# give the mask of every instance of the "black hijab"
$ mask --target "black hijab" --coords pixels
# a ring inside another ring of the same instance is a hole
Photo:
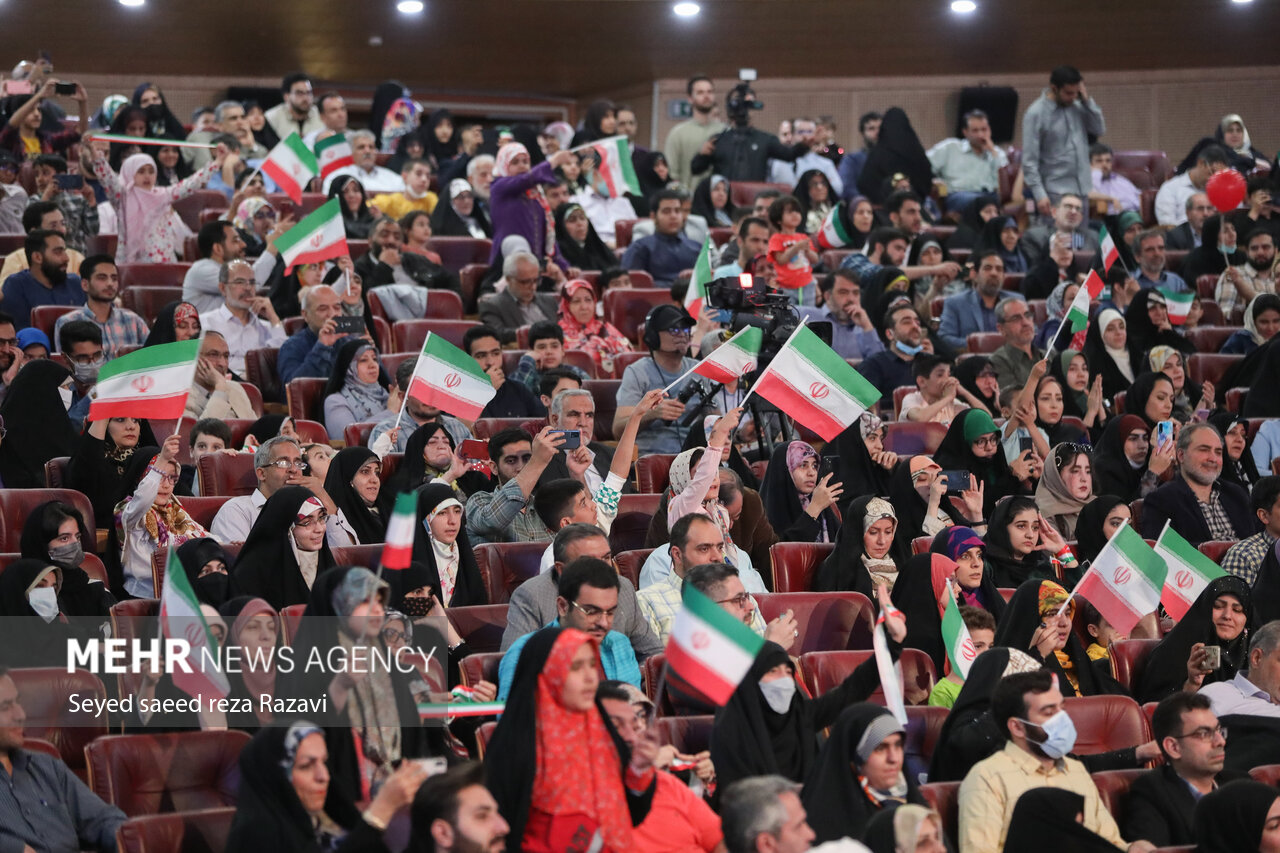
[[[966,438],[966,425],[972,418],[982,418],[991,423],[991,416],[985,412],[971,408],[963,411],[953,420],[933,457],[935,462],[945,470],[967,470],[977,479],[985,482],[984,514],[990,516],[1000,495],[1016,494],[1024,490],[1010,468],[1002,445],[999,441],[999,429],[991,430],[996,434],[998,442],[995,454],[989,458],[980,458],[973,452],[971,439]]]
[[[361,545],[380,543],[384,541],[386,528],[390,515],[392,493],[385,489],[380,489],[377,499],[371,508],[355,490],[351,482],[361,467],[369,461],[378,459],[377,454],[365,447],[356,446],[342,449],[331,462],[324,484],[324,488],[356,534]]]
[[[911,475],[911,458],[903,458],[895,465],[890,477],[888,496],[899,522],[895,532],[895,555],[908,555],[912,554],[912,543],[915,538],[926,535],[923,528],[929,505],[915,488]],[[939,505],[940,510],[948,516],[955,525],[966,525],[971,524],[945,495]]]
[[[379,84],[375,89],[372,98],[370,108],[369,128],[374,135],[380,150],[382,145],[381,135],[386,116],[397,99],[410,97],[410,92],[404,84],[396,80],[389,80]]]
[[[1019,557],[1013,550],[1008,528],[1018,513],[1029,509],[1036,512],[1037,507],[1032,496],[1008,496],[999,500],[990,516],[986,535],[984,535],[986,568],[996,586],[1003,588],[1015,588],[1030,580],[1051,579],[1056,581],[1056,572],[1047,553],[1038,549],[1023,557]],[[1008,642],[1000,645],[1014,645]]]
[[[114,135],[127,136],[126,130],[131,123],[140,120],[148,125],[148,130],[144,137],[151,137],[148,120],[145,111],[138,107],[131,105],[126,105],[118,109],[110,124],[110,132]],[[108,162],[112,169],[118,174],[124,160],[132,154],[143,150],[143,146],[137,143],[112,141],[109,145]]]
[[[431,586],[439,599],[441,589],[439,572],[427,520],[432,511],[441,503],[449,499],[463,500],[451,487],[442,483],[431,483],[419,489],[412,555],[412,561],[425,571],[419,572],[412,568],[401,573],[402,588],[400,594],[425,586]],[[459,563],[453,594],[448,606],[453,607],[488,604],[488,592],[478,568],[474,552],[468,537],[464,520],[459,529],[456,544],[459,555]]]
[[[960,384],[981,402],[991,412],[1000,412],[999,399],[999,391],[993,396],[988,396],[982,393],[976,383],[977,378],[991,363],[988,357],[980,355],[972,355],[957,362],[953,370],[953,375],[959,380]]]
[[[883,341],[885,337],[885,329],[886,313],[895,300],[900,299],[911,304],[910,283],[901,269],[894,266],[886,266],[873,273],[861,287],[861,303]],[[900,290],[892,286],[901,279],[907,283],[908,290]]]
[[[186,138],[187,132],[182,124],[172,112],[161,89],[150,82],[142,82],[135,88],[130,101],[131,105],[142,110],[147,118],[148,136],[152,137],[182,140]],[[160,104],[142,107],[141,101],[142,95],[149,89],[155,91],[160,99]],[[181,165],[182,157],[178,163]]]
[[[1175,329],[1160,330],[1152,322],[1148,314],[1148,305],[1154,293],[1162,300],[1164,296],[1152,288],[1143,288],[1138,291],[1124,313],[1127,335],[1127,345],[1136,368],[1145,364],[1145,356],[1154,346],[1165,345],[1178,350],[1186,356],[1196,351],[1195,346],[1184,336]]]
[[[430,114],[426,123],[418,132],[424,143],[425,152],[437,163],[437,170],[443,169],[450,161],[458,155],[459,134],[453,115],[448,109],[440,108]],[[439,140],[435,132],[437,127],[447,119],[454,127],[448,138],[443,143]]]
[[[1206,674],[1203,684],[1232,680],[1238,671],[1246,669],[1249,641],[1255,626],[1254,603],[1262,604],[1262,590],[1251,590],[1245,580],[1228,574],[1215,579],[1208,584],[1183,617],[1152,651],[1135,694],[1139,702],[1159,701],[1180,689],[1187,678],[1187,663],[1193,644],[1202,643],[1221,646],[1221,667]],[[1219,639],[1213,624],[1213,610],[1215,599],[1226,594],[1233,595],[1241,602],[1246,618],[1245,629],[1234,640],[1227,642]]]
[[[1126,393],[1125,404],[1125,412],[1143,419],[1149,430],[1155,428],[1156,422],[1151,420],[1146,414],[1146,406],[1158,382],[1165,382],[1169,387],[1171,398],[1173,394],[1172,381],[1166,374],[1147,371],[1137,375]]]
[[[994,690],[1009,668],[1012,655],[1009,648],[995,646],[980,654],[974,662],[964,683],[941,729],[932,759],[928,777],[931,782],[957,781],[963,778],[975,764],[1003,747],[1006,738],[991,719],[989,713],[991,698]]]
[[[611,251],[599,236],[589,218],[587,216],[587,234],[584,243],[580,245],[569,235],[566,224],[567,217],[574,212],[586,214],[581,205],[575,202],[564,203],[554,211],[557,247],[569,264],[583,270],[603,270],[615,265],[617,261],[616,255]]]
[[[905,112],[900,107],[892,107],[884,113],[877,143],[869,152],[858,178],[858,189],[874,203],[883,204],[886,199],[883,187],[885,180],[896,173],[903,173],[909,178],[913,190],[922,199],[929,197],[932,187],[932,168],[921,143]]]
[[[608,113],[614,112],[616,117],[615,106],[613,102],[605,99],[599,99],[589,104],[583,118],[581,129],[576,132],[571,142],[571,147],[575,147],[596,141],[606,136],[601,127],[601,123]]]
[[[897,800],[888,800],[882,804],[873,803],[862,788],[856,767],[862,763],[859,759],[859,748],[873,722],[881,728],[901,727],[884,706],[858,702],[844,709],[835,723],[812,768],[805,779],[801,797],[810,824],[816,835],[815,844],[846,838],[861,838],[872,817],[899,804]],[[908,787],[905,801],[924,805],[925,801],[908,774],[903,774]],[[878,739],[872,748],[884,739]]]
[[[875,462],[867,448],[862,431],[866,419],[875,416],[865,412],[824,448],[822,456],[834,460],[836,478],[843,486],[841,513],[845,513],[849,504],[856,496],[867,495],[889,496],[890,472]],[[878,429],[885,428],[882,422]]]
[[[155,320],[145,341],[144,346],[148,347],[160,344],[177,342],[174,315],[179,306],[187,303],[183,300],[177,300],[167,304],[159,311]]]
[[[1142,477],[1147,469],[1146,460],[1140,467],[1135,469],[1126,455],[1124,449],[1128,435],[1139,429],[1149,433],[1145,419],[1139,416],[1126,414],[1112,418],[1103,431],[1092,455],[1092,469],[1095,495],[1107,494],[1114,495],[1126,503],[1138,499]]]
[[[184,542],[177,550],[177,556],[192,587],[200,603],[219,608],[225,604],[229,597],[231,559],[218,541],[209,536]],[[227,573],[212,573],[200,578],[200,572],[204,565],[214,560],[221,561],[228,568]]]
[[[63,576],[58,595],[61,611],[70,617],[85,617],[100,620],[109,615],[109,608],[116,602],[102,584],[95,581],[78,565],[53,560],[49,553],[48,543],[58,535],[57,530],[68,514],[77,520],[82,546],[91,552],[95,543],[81,514],[75,507],[60,501],[48,501],[37,506],[29,513],[20,538],[20,551],[23,558],[36,560],[59,568]]]
[[[670,180],[669,165],[668,169],[668,178],[665,180],[658,175],[656,170],[659,163],[667,165],[666,155],[660,151],[647,151],[633,158],[633,162],[638,159],[635,165],[636,174],[641,188],[641,194],[646,199],[651,197],[653,193],[665,188]],[[645,214],[637,206],[636,213],[640,216],[647,215],[649,206],[645,203]]]
[[[343,219],[344,228],[348,239],[368,239],[371,231],[374,218],[368,207],[368,193],[364,190],[363,185],[356,177],[348,175],[336,175],[330,185],[328,198],[333,199],[337,197]],[[363,195],[359,208],[353,215],[342,198],[342,193],[348,182],[354,182],[361,187]]]
[[[1017,229],[1017,219],[1000,214],[984,223],[973,248],[973,254],[978,254],[989,249],[997,252],[1004,262],[1006,273],[1028,273],[1032,266],[1025,252],[1021,235],[1012,252],[1005,247],[1002,238],[1002,233],[1007,228]]]
[[[1259,850],[1268,813],[1280,794],[1276,787],[1250,779],[1239,779],[1220,787],[1201,798],[1195,807],[1193,825],[1197,853],[1237,853]]]
[[[1062,390],[1063,402],[1063,416],[1077,417],[1083,419],[1087,410],[1087,391],[1079,392],[1072,390],[1067,383],[1066,368],[1076,355],[1084,355],[1076,350],[1067,349],[1062,351],[1056,351],[1050,356],[1047,375],[1057,380]],[[1088,362],[1086,357],[1086,368]]]
[[[707,175],[697,186],[694,190],[692,200],[692,214],[704,217],[710,227],[732,225],[735,215],[735,209],[732,202],[732,184],[726,177],[718,175]],[[725,206],[721,208],[716,208],[710,194],[713,183],[717,178],[726,185],[727,196]]]
[[[473,237],[472,232],[460,214],[453,208],[454,195],[451,181],[442,187],[441,196],[431,217],[432,233],[437,236]],[[485,210],[476,198],[471,216],[487,237],[491,238],[493,231],[492,224]],[[468,189],[475,199],[474,191],[468,183]]]
[[[1248,355],[1239,367],[1236,378],[1232,384],[1236,386],[1247,384],[1251,390],[1245,396],[1241,414],[1246,418],[1261,417],[1280,417],[1280,396],[1273,391],[1280,386],[1280,335],[1277,335]],[[4,408],[0,406],[0,413],[5,412]]]
[[[1101,374],[1103,378],[1103,396],[1108,401],[1112,401],[1118,392],[1126,390],[1131,382],[1122,372],[1106,348],[1099,319],[1100,310],[1091,315],[1082,351],[1090,370],[1089,382],[1092,383],[1097,375]],[[1133,347],[1128,345],[1122,358],[1127,358],[1134,374],[1141,372],[1142,359],[1133,357]],[[1132,344],[1132,339],[1127,337],[1128,344]],[[1126,318],[1126,330],[1129,325]],[[1144,306],[1143,317],[1146,317]]]
[[[1251,442],[1246,439],[1246,445],[1239,460],[1232,460],[1224,449],[1221,479],[1238,484],[1248,492],[1260,478],[1261,474],[1257,469],[1250,446]],[[1216,428],[1222,436],[1237,424],[1244,424],[1248,436],[1248,420],[1240,415],[1225,411],[1220,411],[1208,417],[1208,422]]]
[[[66,368],[49,359],[37,359],[24,364],[8,388],[0,410],[7,433],[0,445],[0,480],[5,488],[45,488],[44,464],[55,457],[70,456],[76,448],[76,436],[58,389],[71,374]]]
[[[452,450],[456,450],[455,440],[441,421],[428,421],[415,429],[407,440],[403,458],[395,473],[384,485],[384,489],[389,495],[418,489],[437,474],[434,470],[429,471],[423,455],[428,440],[437,433],[443,433]],[[492,481],[484,474],[474,471],[466,471],[456,483],[461,491],[460,500],[478,491],[492,490]]]
[[[247,595],[262,598],[278,611],[290,605],[308,602],[308,588],[300,570],[292,538],[292,528],[303,503],[314,496],[310,490],[300,486],[285,486],[268,498],[246,539],[230,573],[232,595]],[[335,564],[326,540],[319,551],[317,578]]]
[[[944,554],[932,551],[911,556],[900,570],[891,594],[891,601],[903,612],[912,646],[925,652],[933,660],[935,671],[941,676],[945,672],[948,658],[941,628],[941,616],[938,609],[938,600],[932,583],[932,569],[935,561],[944,561],[951,564],[949,572],[954,573],[955,563]]]
[[[865,554],[864,535],[864,522],[868,505],[877,496],[865,495],[854,500],[848,507],[844,521],[835,540],[833,551],[818,568],[813,581],[814,591],[856,591],[875,601],[875,593],[871,575],[863,560]],[[905,563],[910,553],[909,549],[904,550],[896,536],[886,557],[901,566]]]
[[[817,754],[817,743],[813,715],[807,712],[806,701],[798,690],[785,714],[777,714],[768,705],[760,688],[760,679],[775,666],[785,664],[794,669],[794,665],[781,647],[771,642],[765,642],[748,672],[726,704],[716,714],[711,737],[711,757],[716,769],[719,784],[726,787],[739,779],[757,775],[776,774],[801,783],[813,768]]]
[[[1104,530],[1104,522],[1114,508],[1121,505],[1128,506],[1128,502],[1113,494],[1104,494],[1095,497],[1082,508],[1078,517],[1075,530],[1077,541],[1075,552],[1080,565],[1085,566],[1093,561],[1109,539]]]
[[[82,631],[60,611],[51,622],[46,622],[31,605],[28,598],[28,588],[49,569],[58,574],[58,588],[62,585],[62,569],[50,560],[24,559],[15,560],[0,575],[0,666],[11,667],[64,666],[66,659],[67,640],[73,639],[86,640],[91,634]],[[61,609],[62,597],[59,588],[58,601]]]
[[[1229,266],[1241,266],[1247,263],[1247,254],[1240,250],[1239,245],[1244,235],[1237,234],[1237,246],[1235,251],[1225,256],[1218,248],[1221,233],[1222,215],[1214,215],[1206,218],[1202,226],[1202,244],[1190,250],[1183,261],[1181,273],[1190,288],[1196,288],[1198,277],[1205,275],[1219,276]]]
[[[818,537],[824,524],[829,541],[834,541],[840,528],[841,521],[832,507],[825,508],[816,520],[811,520],[805,511],[787,463],[787,454],[790,442],[783,442],[775,447],[760,488],[761,498],[768,520],[783,541],[819,541]],[[795,538],[805,530],[813,531],[812,538]]]
[[[987,205],[995,205],[998,211],[994,219],[1005,219],[999,211],[1000,205],[998,196],[994,194],[981,194],[976,197],[961,210],[961,220],[952,236],[945,241],[947,250],[964,249],[974,249],[987,223],[981,218],[981,212]]]
[[[1032,639],[1043,620],[1040,611],[1041,586],[1049,580],[1031,579],[1021,584],[1011,598],[998,626],[995,637],[995,645],[1018,649],[1041,662],[1043,668],[1055,674],[1065,697],[1070,696],[1071,684],[1056,654],[1052,652],[1045,658],[1041,658],[1039,650],[1032,646]],[[1069,658],[1078,684],[1079,695],[1124,694],[1125,690],[1091,661],[1077,635],[1071,630],[1062,652]],[[1100,662],[1109,667],[1109,660]],[[1185,675],[1185,656],[1182,664]]]
[[[1117,849],[1114,844],[1077,822],[1076,816],[1085,812],[1085,801],[1082,795],[1069,790],[1049,787],[1036,787],[1028,790],[1019,796],[1014,806],[1003,849],[1035,851],[1039,853],[1109,853]]]

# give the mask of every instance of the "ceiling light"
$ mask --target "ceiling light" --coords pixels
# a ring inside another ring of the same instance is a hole
[[[682,17],[692,17],[698,15],[702,9],[697,2],[677,2],[673,7],[673,10],[676,15]]]
[[[424,9],[424,2],[421,0],[401,0],[397,4],[398,11],[405,14],[414,14],[421,13]]]
[[[968,14],[976,11],[977,6],[974,0],[953,0],[950,7],[953,12],[963,14]]]
[[[1234,3],[1239,4],[1246,4],[1252,2],[1252,0],[1233,0]]]
[[[120,4],[124,6],[131,7],[136,7],[144,5],[145,0],[119,0]]]

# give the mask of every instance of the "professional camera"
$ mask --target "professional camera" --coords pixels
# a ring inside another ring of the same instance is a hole
[[[726,113],[732,123],[736,126],[745,126],[749,120],[749,111],[754,110],[760,110],[764,109],[764,104],[755,97],[753,90],[752,83],[744,80],[732,88],[726,95]]]
[[[800,315],[785,292],[770,288],[766,279],[750,271],[736,277],[730,276],[714,280],[707,285],[707,301],[710,306],[732,315],[727,324],[731,335],[749,326],[759,327],[764,333],[756,370],[764,368],[800,324]],[[810,329],[829,346],[832,340],[833,328],[829,321],[808,322]],[[754,374],[748,378],[754,381]]]

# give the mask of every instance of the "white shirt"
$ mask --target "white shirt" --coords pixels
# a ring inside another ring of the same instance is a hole
[[[1244,674],[1238,672],[1231,682],[1217,682],[1203,687],[1199,692],[1210,700],[1212,712],[1220,718],[1230,714],[1240,714],[1254,716],[1280,718],[1280,705],[1275,704],[1267,693],[1249,681]]]
[[[635,210],[629,199],[624,196],[616,198],[606,198],[589,186],[571,197],[572,201],[582,206],[589,220],[600,238],[611,247],[615,245],[616,239],[615,224],[617,220],[637,218]]]
[[[204,258],[193,263],[184,277],[182,299],[194,305],[201,314],[214,311],[224,304],[224,299],[218,287],[219,263],[210,258]],[[255,278],[260,284],[265,283],[273,271],[277,255],[264,251],[261,256],[252,262]]]
[[[152,555],[157,545],[143,525],[145,518],[154,503],[160,484],[161,473],[149,469],[136,488],[131,499],[125,506],[121,514],[121,524],[124,534],[122,545],[122,559],[125,591],[136,598],[155,598],[155,592],[152,571]]]
[[[323,191],[327,194],[333,180],[340,175],[349,175],[359,180],[368,196],[380,193],[391,193],[404,192],[406,186],[401,176],[390,170],[376,165],[371,171],[366,171],[355,165],[344,167],[333,172],[324,182]]]
[[[1158,223],[1165,226],[1177,226],[1186,220],[1186,201],[1192,194],[1203,191],[1195,187],[1188,174],[1185,172],[1168,180],[1159,188],[1155,201],[1155,212]]]
[[[798,183],[799,177],[809,170],[818,170],[826,177],[831,188],[832,198],[837,201],[843,192],[843,182],[838,173],[835,163],[829,158],[815,152],[808,152],[792,162],[769,159],[769,181],[775,183],[784,183],[793,187]]]
[[[673,571],[669,548],[665,544],[653,550],[641,568],[638,589],[643,589],[666,579]],[[754,568],[749,554],[733,545],[733,553],[727,555],[737,570],[746,592],[765,594],[769,592],[759,572]]]
[[[328,516],[326,527],[326,542],[331,547],[347,547],[361,544],[358,535],[351,524],[346,520],[343,510],[339,508],[336,512]]]
[[[279,347],[286,339],[283,323],[274,325],[259,317],[251,316],[247,323],[242,323],[224,304],[216,310],[199,315],[203,330],[220,332],[227,342],[230,354],[229,367],[237,375],[243,377],[245,373],[245,356],[249,350],[262,348]]]
[[[223,504],[214,519],[210,528],[211,535],[222,544],[245,541],[250,531],[257,519],[267,499],[260,489],[255,489],[250,495],[233,497]]]

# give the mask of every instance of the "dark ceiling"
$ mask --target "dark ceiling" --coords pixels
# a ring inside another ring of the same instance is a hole
[[[669,3],[655,0],[426,0],[426,12],[412,17],[397,13],[394,0],[149,0],[142,7],[128,9],[111,0],[12,0],[0,5],[0,27],[10,43],[49,48],[60,66],[82,72],[168,75],[275,76],[301,67],[329,81],[367,86],[394,77],[419,90],[479,91],[579,97],[701,70],[719,77],[733,77],[741,66],[755,67],[768,77],[881,76],[1034,72],[1068,61],[1087,71],[1275,64],[1280,3],[1269,0],[1240,4],[1225,0],[977,0],[979,11],[964,17],[949,12],[949,0],[701,0],[702,14],[695,19],[676,19]]]

